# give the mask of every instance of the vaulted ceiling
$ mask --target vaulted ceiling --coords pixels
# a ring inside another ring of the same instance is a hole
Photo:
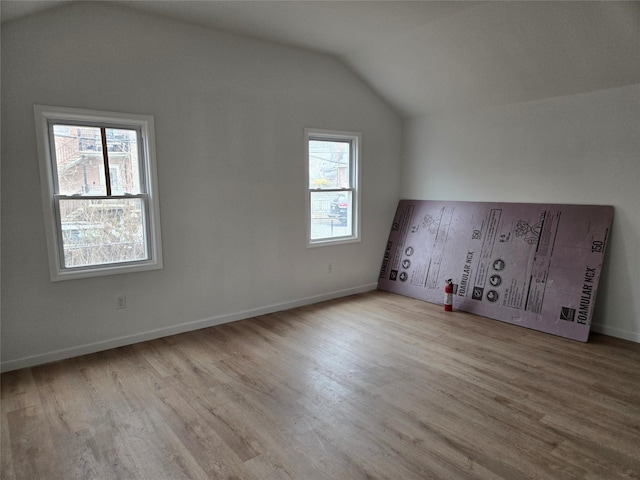
[[[477,1],[269,1],[142,1],[132,0],[111,2],[141,11],[167,16],[202,26],[220,29],[269,41],[317,51],[337,57],[370,85],[405,117],[425,115],[441,111],[484,107],[582,93],[640,83],[640,2],[512,1],[483,2]],[[2,0],[0,13],[4,22],[61,6],[69,1],[20,1]]]

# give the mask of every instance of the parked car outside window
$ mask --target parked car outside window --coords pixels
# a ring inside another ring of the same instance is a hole
[[[330,205],[329,216],[339,219],[341,225],[347,225],[347,215],[348,205],[347,196],[343,194],[335,196]]]

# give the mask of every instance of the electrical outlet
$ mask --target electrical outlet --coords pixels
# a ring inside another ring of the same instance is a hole
[[[126,308],[126,295],[119,295],[116,300],[116,308],[118,309],[122,309]]]
[[[328,273],[332,273],[332,263],[328,263]]]

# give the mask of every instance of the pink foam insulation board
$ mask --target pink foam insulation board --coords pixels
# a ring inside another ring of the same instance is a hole
[[[402,200],[398,205],[385,251],[378,283],[379,289],[439,304],[444,302],[444,286],[449,278],[453,283],[453,309],[467,312],[580,341],[587,341],[613,215],[613,206],[508,203],[485,203],[425,200]]]

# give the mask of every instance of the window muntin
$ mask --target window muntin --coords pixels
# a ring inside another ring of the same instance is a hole
[[[162,268],[159,218],[153,137],[153,118],[149,116],[118,114],[52,107],[36,106],[43,200],[52,280],[56,280]]]
[[[308,245],[313,246],[358,241],[359,237],[358,220],[358,161],[360,141],[360,133],[326,131],[306,129],[308,200]]]

